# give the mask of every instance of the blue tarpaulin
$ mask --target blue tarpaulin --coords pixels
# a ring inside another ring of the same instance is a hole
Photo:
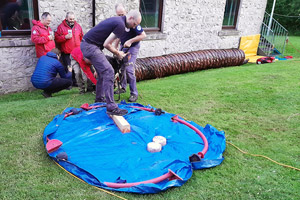
[[[178,122],[174,122],[170,119],[176,114],[166,113],[157,116],[152,112],[147,111],[131,107],[136,106],[148,108],[153,108],[150,106],[145,106],[135,103],[127,104],[123,102],[118,107],[128,110],[128,114],[123,117],[129,122],[131,130],[130,133],[122,133],[111,118],[106,113],[106,109],[105,104],[96,103],[89,106],[100,106],[87,111],[81,108],[66,108],[62,114],[56,116],[48,125],[44,131],[43,139],[46,146],[48,139],[55,139],[59,140],[64,144],[58,149],[48,155],[66,170],[84,181],[94,186],[110,190],[137,193],[156,193],[167,189],[171,187],[177,187],[183,185],[192,175],[193,170],[208,168],[214,167],[221,164],[224,159],[222,155],[226,147],[225,140],[225,133],[216,129],[210,125],[206,125],[204,128],[191,121],[186,121],[201,131],[207,139],[209,147],[207,152],[201,161],[192,163],[188,160],[190,156],[199,152],[203,149],[203,141],[195,131],[183,124]],[[127,188],[116,188],[108,187],[104,182],[119,183],[132,183],[144,181],[156,178],[168,173],[169,169],[182,179],[173,180],[169,179],[164,180],[158,183],[151,183],[141,184]],[[152,142],[153,136],[162,136],[167,139],[167,143],[160,152],[153,153],[147,152],[147,143]],[[63,152],[67,154],[69,160],[63,160],[57,159],[57,155]],[[66,117],[66,114],[71,112],[77,113]]]

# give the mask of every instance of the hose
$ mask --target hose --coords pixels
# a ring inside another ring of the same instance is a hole
[[[172,75],[190,72],[201,70],[231,66],[235,66],[242,65],[245,59],[245,55],[243,50],[239,49],[217,49],[215,50],[203,50],[191,52],[172,54],[161,56],[153,57],[139,58],[136,60],[135,73],[137,81],[159,78]]]

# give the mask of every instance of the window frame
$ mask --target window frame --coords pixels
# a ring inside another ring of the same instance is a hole
[[[238,15],[239,13],[241,0],[237,0],[237,8],[235,12],[234,23],[233,25],[225,25],[224,27],[223,23],[224,21],[224,17],[223,15],[222,29],[236,29]],[[225,4],[224,14],[225,16],[226,2]]]
[[[31,35],[31,29],[25,30],[2,30],[2,25],[0,30],[3,38],[15,37],[19,37]],[[32,0],[33,4],[34,18],[35,20],[39,20],[39,15],[38,4],[38,0]]]
[[[161,32],[162,30],[162,24],[163,8],[164,0],[159,0],[159,7],[158,22],[158,27],[149,27],[151,28],[142,27],[145,32]],[[141,13],[141,1],[142,1],[144,0],[140,0],[140,5],[139,9]]]

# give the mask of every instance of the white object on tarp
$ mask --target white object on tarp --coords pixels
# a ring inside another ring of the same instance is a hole
[[[130,131],[130,124],[125,119],[123,116],[111,115],[110,116],[113,120],[117,126],[121,131],[123,133],[129,133]]]
[[[153,142],[158,143],[162,146],[165,146],[167,141],[166,142],[166,138],[162,136],[156,136],[153,138]]]
[[[162,148],[162,146],[158,143],[155,142],[151,142],[147,144],[147,150],[152,153],[156,152],[160,152]]]

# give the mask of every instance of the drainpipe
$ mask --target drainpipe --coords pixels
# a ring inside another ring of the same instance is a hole
[[[96,5],[94,4],[96,4],[95,0],[92,0],[92,16],[93,14],[92,24],[93,28],[95,25],[95,15]]]
[[[270,19],[268,27],[267,36],[269,36],[269,32],[271,28],[273,17],[275,7],[276,1],[277,0],[274,0],[273,3],[272,9],[270,17]]]

